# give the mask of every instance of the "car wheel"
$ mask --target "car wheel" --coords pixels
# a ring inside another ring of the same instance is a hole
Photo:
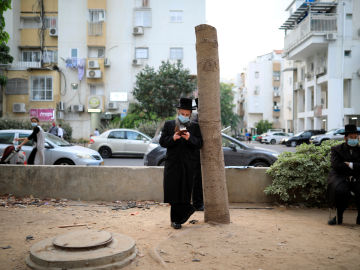
[[[254,161],[254,162],[250,164],[250,166],[259,167],[268,167],[271,165],[265,161]]]
[[[101,147],[98,151],[102,157],[103,158],[110,158],[112,155],[111,149],[109,147],[103,146],[105,147]]]
[[[61,159],[57,160],[54,164],[55,165],[75,165],[75,164],[72,160],[68,159]]]
[[[158,165],[159,166],[165,166],[165,160],[161,160]]]
[[[319,146],[325,141],[329,140],[328,139],[324,139],[320,141]]]
[[[297,145],[296,141],[292,141],[291,143],[291,147],[296,147]]]
[[[276,144],[276,140],[274,139],[273,139],[269,142],[272,144]]]

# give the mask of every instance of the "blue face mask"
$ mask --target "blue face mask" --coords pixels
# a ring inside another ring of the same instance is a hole
[[[33,122],[31,122],[31,126],[34,127],[38,126],[37,125],[37,123]]]
[[[359,141],[358,139],[348,139],[347,143],[349,146],[354,147],[358,145]]]
[[[188,117],[186,117],[180,114],[178,117],[179,121],[184,124],[185,123],[186,123],[190,121],[190,118]]]

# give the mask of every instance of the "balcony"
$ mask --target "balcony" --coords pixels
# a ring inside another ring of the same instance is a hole
[[[274,106],[273,107],[273,111],[276,112],[280,112],[280,106],[276,106],[278,105]]]
[[[286,35],[284,42],[284,50],[289,59],[294,60],[302,60],[308,56],[315,49],[321,49],[324,47],[326,47],[328,42],[336,39],[337,27],[337,14],[330,13],[328,14],[318,14],[310,13],[307,17],[292,29],[290,33]]]
[[[91,36],[101,36],[103,32],[103,22],[89,22],[88,25],[88,35]]]
[[[33,62],[17,61],[19,62],[14,62],[8,65],[11,66],[7,69],[12,70],[25,70],[29,68],[40,68],[41,66],[41,62]]]
[[[102,22],[89,22],[87,26],[87,30],[88,34],[87,39],[87,45],[90,46],[105,47],[106,43],[106,23],[101,21]]]

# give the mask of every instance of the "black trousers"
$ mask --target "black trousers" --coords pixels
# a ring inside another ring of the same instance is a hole
[[[32,165],[34,165],[34,162],[37,151],[37,148],[33,148],[33,149],[30,154],[28,159],[27,164]]]
[[[198,208],[204,205],[203,198],[202,180],[201,167],[200,162],[194,172],[194,183],[192,195],[192,201],[195,208]]]
[[[171,222],[173,222],[181,224],[185,223],[194,212],[195,210],[193,206],[189,203],[171,203],[171,207],[170,214]]]
[[[351,197],[351,193],[352,191],[355,195],[355,201],[359,215],[360,213],[360,180],[355,181],[357,182],[350,182],[344,181],[337,185],[336,189],[335,190],[335,205],[338,210],[338,211],[342,212],[348,207],[349,201]]]

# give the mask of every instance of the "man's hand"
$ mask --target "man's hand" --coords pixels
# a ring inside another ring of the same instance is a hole
[[[182,135],[180,136],[186,140],[189,140],[190,136],[190,134],[191,133],[187,132]]]
[[[173,137],[174,142],[175,141],[181,138],[181,136],[177,133],[179,132],[176,132]]]
[[[351,162],[343,162],[351,169],[353,169],[353,163]]]

